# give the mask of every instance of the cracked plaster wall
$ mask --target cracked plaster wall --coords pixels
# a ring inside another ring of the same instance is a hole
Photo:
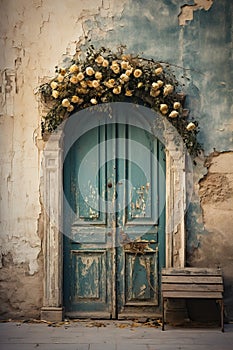
[[[42,302],[42,277],[43,273],[41,244],[43,239],[43,220],[41,216],[40,195],[39,190],[41,153],[44,146],[39,133],[40,115],[37,98],[34,93],[37,86],[43,80],[54,75],[54,67],[73,55],[77,47],[86,47],[90,42],[97,46],[104,45],[114,49],[120,44],[127,44],[128,52],[141,53],[145,56],[172,63],[177,77],[184,85],[183,90],[187,94],[186,105],[200,125],[199,141],[203,144],[204,154],[198,161],[194,171],[194,191],[187,215],[188,242],[187,251],[188,263],[195,265],[206,264],[207,248],[209,239],[213,247],[211,258],[207,264],[220,263],[227,275],[228,291],[233,289],[233,282],[230,277],[233,273],[228,257],[233,255],[230,247],[229,256],[225,257],[224,251],[232,222],[224,207],[231,199],[231,177],[228,173],[229,162],[225,162],[221,172],[211,173],[212,166],[205,163],[205,158],[212,154],[214,149],[219,153],[215,160],[219,165],[227,153],[231,158],[233,148],[232,61],[232,23],[233,3],[226,0],[191,0],[186,2],[181,0],[77,0],[58,0],[55,5],[53,0],[25,0],[9,0],[0,0],[0,43],[1,47],[0,66],[0,159],[1,163],[0,174],[1,187],[0,208],[1,212],[0,233],[1,248],[0,261],[0,282],[2,293],[0,297],[2,315],[10,315],[36,314]],[[213,209],[213,200],[207,195],[218,182],[222,184],[222,179],[229,179],[227,186],[224,181],[220,210]],[[214,213],[216,227],[221,224],[224,215],[224,230],[214,230],[209,219],[209,212]],[[233,300],[227,299],[230,317],[233,318]],[[220,240],[217,231],[224,235],[224,239]]]

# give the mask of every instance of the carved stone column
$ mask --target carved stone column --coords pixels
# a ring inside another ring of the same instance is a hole
[[[63,217],[62,202],[63,196],[62,187],[63,189],[62,183],[63,145],[62,146],[63,140],[62,132],[57,132],[50,136],[43,154],[42,167],[42,177],[41,186],[42,202],[44,214],[44,239],[43,244],[44,266],[44,289],[43,306],[41,310],[41,318],[51,321],[61,321],[63,317],[62,298],[62,270],[63,266],[62,255],[62,221]]]

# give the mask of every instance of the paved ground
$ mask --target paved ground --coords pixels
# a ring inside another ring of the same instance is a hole
[[[110,321],[92,321],[92,322],[77,321],[69,323],[69,322],[56,325],[49,325],[45,323],[29,323],[14,322],[0,323],[0,350],[27,350],[31,349],[46,350],[179,350],[233,350],[233,324],[225,325],[225,331],[223,334],[219,328],[177,328],[167,327],[165,331],[161,331],[161,327],[156,327],[149,324],[143,324],[130,322]]]

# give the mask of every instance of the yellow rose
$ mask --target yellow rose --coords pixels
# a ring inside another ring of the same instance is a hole
[[[170,118],[174,118],[178,117],[179,113],[177,111],[173,110],[169,115]]]
[[[120,79],[124,82],[128,82],[129,80],[129,79],[128,75],[124,74],[121,74]]]
[[[196,125],[192,122],[190,122],[186,127],[187,130],[190,131],[194,130],[196,127]]]
[[[113,93],[116,94],[120,94],[121,92],[121,86],[116,86],[118,87],[113,88]]]
[[[56,89],[58,85],[58,83],[54,81],[52,81],[50,85],[52,89]]]
[[[131,90],[126,90],[125,95],[126,96],[132,96],[133,95],[133,91]]]
[[[81,72],[80,71],[77,75],[77,77],[78,81],[82,81],[84,78],[84,74]]]
[[[60,74],[63,75],[67,74],[66,73],[66,69],[65,68],[61,68],[60,70]]]
[[[163,68],[161,67],[159,67],[155,69],[155,74],[158,75],[159,75],[163,72]]]
[[[78,96],[74,95],[75,96],[72,96],[71,102],[74,103],[78,103],[80,99]]]
[[[102,64],[103,67],[108,67],[109,64],[108,60],[104,59],[103,63]]]
[[[98,56],[95,60],[96,63],[98,64],[102,64],[104,60],[105,59],[101,56]]]
[[[141,83],[140,81],[137,86],[139,88],[141,88],[143,85],[142,81]]]
[[[160,104],[160,109],[161,113],[165,115],[165,113],[166,115],[168,111],[168,107],[167,104]]]
[[[89,76],[91,76],[95,73],[92,67],[87,67],[86,70],[86,74]]]
[[[97,80],[101,80],[102,78],[102,73],[98,71],[95,73],[95,77]]]
[[[132,74],[133,70],[132,66],[131,68],[126,70],[125,74],[128,76],[130,76]]]
[[[135,69],[133,75],[134,73],[134,77],[137,78],[138,78],[142,75],[142,71],[139,69]]]
[[[74,106],[70,104],[67,108],[67,111],[72,112],[74,110]]]
[[[91,103],[95,105],[96,104],[98,103],[96,99],[94,98],[93,97],[90,101]]]
[[[129,69],[130,66],[128,61],[122,61],[121,64],[121,68],[125,70]]]
[[[77,65],[76,64],[72,64],[74,65],[71,65],[69,69],[70,73],[73,73],[78,72],[79,69]]]
[[[160,87],[162,87],[164,83],[163,82],[162,80],[158,80],[157,83],[159,86]]]
[[[64,75],[60,74],[57,76],[58,83],[59,82],[63,82],[64,78]]]
[[[151,88],[150,95],[153,97],[157,97],[159,95],[161,91],[160,90],[152,89]]]
[[[152,88],[155,90],[159,89],[159,84],[157,82],[153,82],[152,84]]]
[[[81,81],[80,84],[82,88],[87,88],[87,84],[86,81]]]
[[[67,108],[70,104],[69,100],[66,98],[62,100],[62,106]]]
[[[109,88],[113,88],[115,84],[115,80],[114,79],[110,79],[104,84]]]
[[[173,92],[174,88],[171,84],[168,84],[164,86],[164,88],[163,92],[164,96],[166,96],[171,93]]]
[[[59,96],[59,92],[57,90],[54,90],[52,91],[52,95],[56,100]]]
[[[180,102],[174,102],[173,107],[175,109],[179,109],[181,105]]]
[[[92,83],[92,87],[94,88],[98,88],[100,85],[98,80],[93,80]]]
[[[73,84],[77,84],[78,83],[78,79],[77,76],[73,76],[70,78],[70,82]]]
[[[120,71],[120,66],[117,64],[112,64],[114,65],[110,65],[112,66],[110,67],[112,71],[116,74],[118,74]]]

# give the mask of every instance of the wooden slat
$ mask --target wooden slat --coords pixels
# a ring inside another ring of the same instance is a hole
[[[200,291],[206,292],[210,292],[214,291],[219,292],[223,292],[223,285],[221,284],[216,285],[212,284],[172,284],[164,283],[166,284],[162,284],[162,290],[165,291],[179,291],[202,292]]]
[[[180,276],[174,275],[176,276],[170,275],[164,275],[166,276],[162,276],[162,283],[192,283],[207,284],[205,283],[212,284],[222,284],[222,277],[220,276],[208,276],[208,280],[206,276]]]
[[[166,292],[162,292],[163,299],[164,298],[190,298],[211,299],[222,299],[222,293],[218,292],[195,292],[197,293],[188,291],[187,292],[183,291],[182,292],[170,291],[164,291]]]
[[[207,276],[205,275],[221,276],[221,271],[220,269],[212,268],[165,268],[167,269],[162,269],[162,275],[200,275]]]

